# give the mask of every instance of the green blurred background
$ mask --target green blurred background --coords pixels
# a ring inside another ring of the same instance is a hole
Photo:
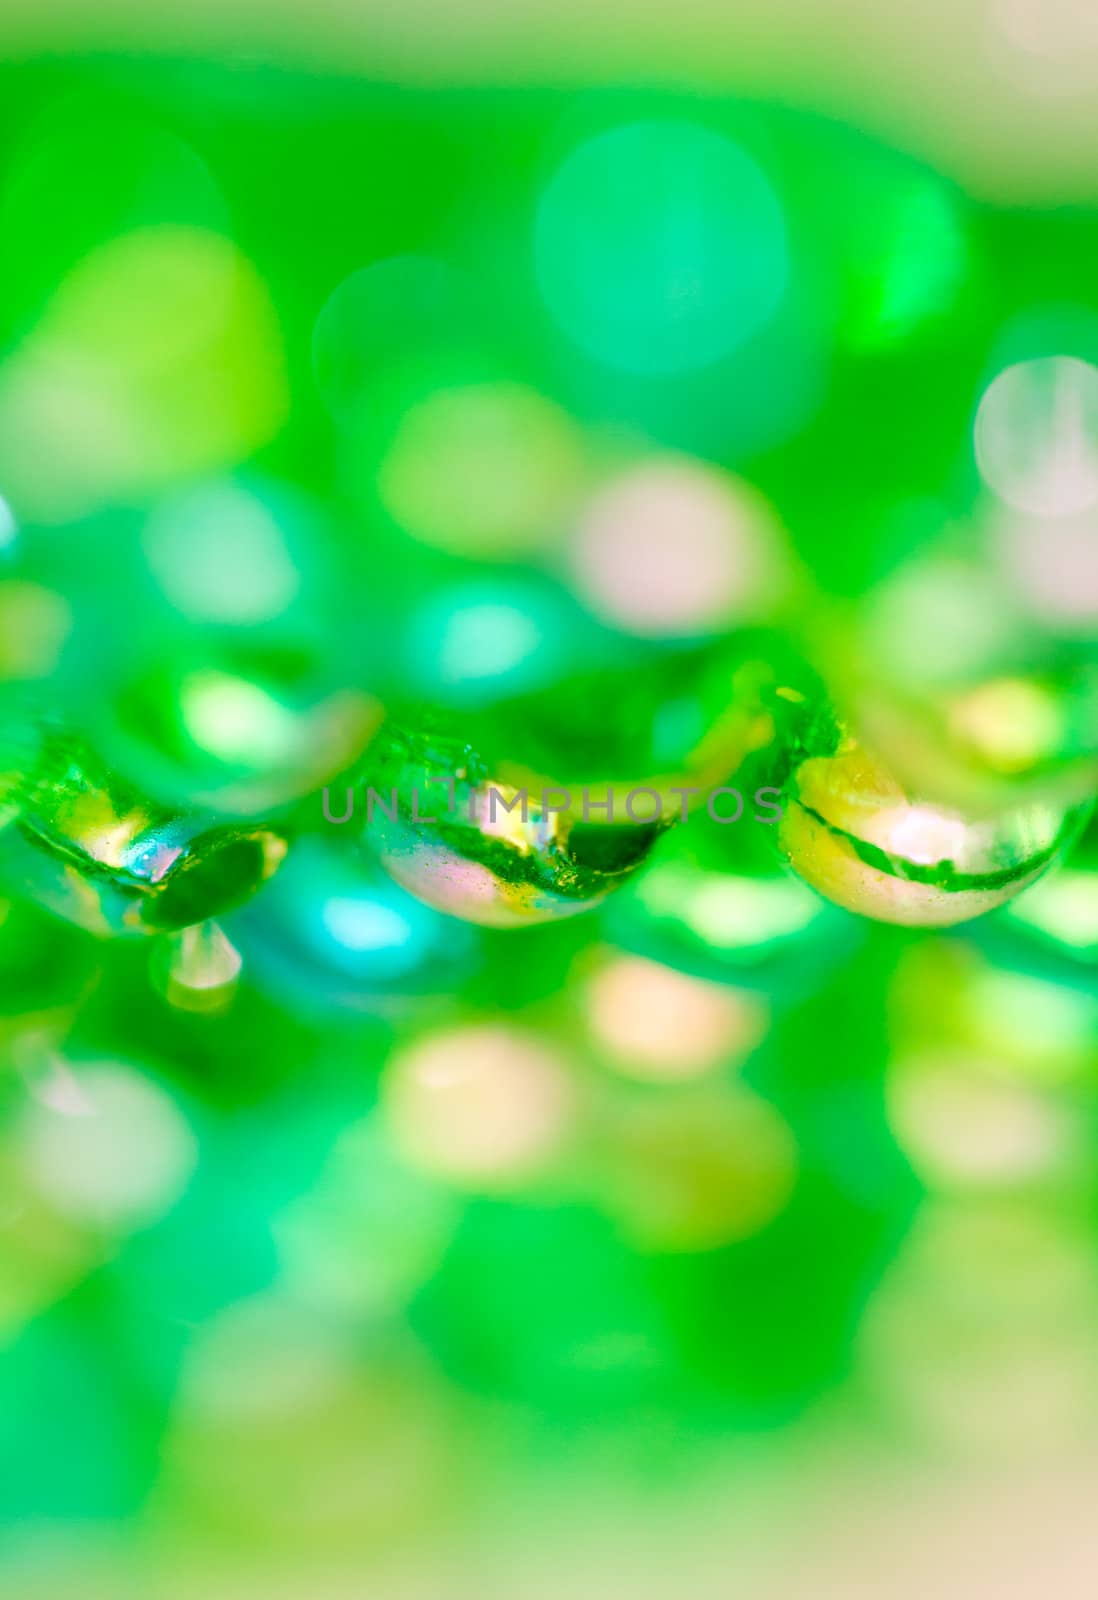
[[[1090,1597],[1098,1378],[1098,826],[1098,176],[1092,163],[1097,33],[1083,9],[1015,4],[910,22],[839,6],[652,15],[195,11],[186,21],[12,9],[0,117],[0,1590],[24,1600],[505,1600],[564,1596]],[[410,804],[430,776],[454,780],[448,815],[424,824]],[[526,820],[485,810],[490,787],[534,799]],[[650,790],[651,820],[621,819],[635,788]],[[571,790],[560,812],[537,801],[546,784]]]

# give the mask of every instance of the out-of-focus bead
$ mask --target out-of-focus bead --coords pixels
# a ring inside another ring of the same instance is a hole
[[[366,685],[372,683],[373,613],[342,555],[337,531],[315,501],[292,486],[251,473],[213,477],[162,497],[150,512],[110,511],[60,529],[30,530],[22,542],[19,575],[66,602],[70,618],[51,683],[52,705],[69,723],[84,730],[105,761],[136,788],[169,809],[195,805],[249,819],[309,793],[357,757],[380,718],[380,707]]]
[[[82,741],[52,728],[41,731],[37,761],[12,783],[19,810],[0,840],[0,872],[5,882],[29,895],[50,910],[99,934],[168,931],[199,923],[245,899],[277,869],[287,849],[286,836],[269,826],[224,824],[205,812],[168,811],[147,801],[110,773]]]
[[[442,915],[402,888],[365,851],[342,847],[339,836],[330,839],[311,837],[298,840],[284,867],[259,897],[232,914],[225,927],[244,959],[249,976],[295,1010],[327,1016],[336,1011],[391,1013],[455,991],[477,960],[477,940],[473,930]]]
[[[774,845],[779,819],[776,788],[758,788],[760,770],[755,766],[732,780],[744,801],[743,815],[734,823],[719,821],[703,806],[661,840],[644,872],[609,901],[602,915],[609,939],[618,946],[696,976],[766,992],[779,1005],[804,996],[856,942],[858,922],[819,897],[784,866]],[[716,814],[727,815],[728,801],[719,801]]]

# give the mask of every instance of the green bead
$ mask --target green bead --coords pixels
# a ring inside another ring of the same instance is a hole
[[[588,662],[561,671],[547,684],[450,714],[445,724],[440,715],[412,706],[392,709],[395,722],[457,728],[490,767],[493,777],[532,794],[544,788],[564,788],[576,799],[572,811],[580,811],[583,796],[590,812],[605,815],[607,803],[620,821],[631,793],[643,788],[657,792],[665,821],[679,820],[689,810],[762,750],[777,754],[823,697],[779,635],[760,633],[686,649],[625,650],[601,662]]]
[[[198,924],[245,900],[276,870],[288,847],[284,835],[270,826],[223,824],[207,812],[169,810],[146,800],[108,770],[81,739],[51,727],[39,731],[36,763],[14,783],[19,809],[0,839],[0,878],[57,914],[96,933],[162,932]]]
[[[787,869],[774,846],[779,817],[775,804],[781,764],[795,741],[793,727],[785,728],[790,743],[769,757],[751,761],[729,781],[744,798],[743,813],[733,822],[719,820],[729,809],[701,807],[659,842],[644,870],[607,904],[602,917],[609,939],[619,946],[695,976],[765,991],[782,1004],[802,998],[857,941],[858,923],[824,901]]]
[[[86,733],[107,763],[138,789],[170,809],[197,806],[250,819],[309,793],[356,758],[379,720],[380,707],[368,690],[372,613],[363,602],[328,519],[313,500],[279,481],[243,474],[209,479],[163,497],[147,512],[112,512],[60,532],[28,537],[24,563],[28,576],[64,596],[73,621],[53,683],[53,708]],[[92,543],[99,559],[88,562]]]
[[[927,797],[966,811],[996,811],[1039,800],[1069,805],[1083,801],[1098,789],[1098,670],[1081,664],[1058,672],[1003,672],[946,688],[897,689],[881,679],[860,691],[855,702],[860,726],[867,728],[900,780],[917,785]]]
[[[923,798],[973,814],[1000,812],[1033,800],[1077,804],[1098,791],[1098,661],[1089,642],[1056,638],[1035,626],[978,547],[979,527],[973,523],[954,536],[961,553],[946,544],[930,511],[912,521],[909,532],[930,542],[929,550],[901,565],[856,604],[824,615],[822,633],[829,684],[855,724],[901,783],[917,788]]]

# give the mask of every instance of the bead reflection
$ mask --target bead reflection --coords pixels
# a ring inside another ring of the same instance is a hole
[[[21,1134],[22,1161],[36,1188],[60,1213],[116,1233],[150,1225],[176,1201],[186,1185],[198,1160],[197,1141],[187,1120],[167,1092],[146,1075],[121,1064],[96,1062],[80,1065],[73,1074],[78,1100],[62,1109],[33,1102],[26,1107]]]
[[[424,1038],[388,1064],[383,1085],[383,1102],[393,1143],[415,1167],[463,1186],[492,1189],[522,1184],[545,1168],[560,1147],[570,1124],[574,1092],[565,1065],[543,1038],[497,1024],[462,1028]]]
[[[240,954],[216,923],[208,922],[188,927],[175,934],[169,935],[154,950],[150,965],[152,980],[167,1002],[178,1010],[206,1014],[222,1013],[231,1004],[242,964]]]
[[[59,524],[111,503],[139,501],[171,484],[245,457],[279,431],[288,407],[279,331],[263,279],[227,238],[192,226],[152,226],[113,238],[86,255],[56,288],[37,323],[0,369],[0,468],[18,503],[34,519]]]
[[[1019,511],[1040,515],[1069,515],[1086,509],[1098,501],[1098,367],[1071,356],[1051,356],[1019,363],[998,374],[981,399],[975,426],[975,446],[978,465],[987,484],[1004,501]]]
[[[477,944],[473,930],[443,916],[400,887],[366,852],[339,847],[319,838],[298,839],[284,867],[262,895],[233,915],[226,927],[257,981],[285,1003],[305,1012],[328,1015],[334,1010],[390,1013],[453,991],[477,960]]]
[[[498,383],[439,389],[407,410],[378,472],[379,498],[395,522],[417,540],[472,558],[491,559],[524,552],[547,542],[556,532],[575,499],[582,472],[580,433],[564,412],[535,391],[516,384]]]
[[[740,1062],[759,1042],[768,1028],[765,1005],[756,997],[706,981],[640,957],[624,956],[611,960],[594,973],[587,986],[587,1016],[592,1035],[617,1072],[640,1081],[673,1082],[701,1076],[720,1065]]]
[[[614,477],[591,498],[575,534],[571,558],[578,588],[593,610],[612,624],[642,636],[695,636],[765,620],[789,587],[790,563],[784,534],[765,498],[749,485],[685,458],[656,458]]]
[[[757,1234],[777,1217],[790,1199],[797,1173],[797,1150],[788,1125],[770,1104],[738,1085],[688,1087],[654,1100],[638,1097],[619,1105],[601,1168],[600,1185],[605,1205],[636,1249],[646,1253],[710,1251]]]
[[[1058,549],[1054,541],[1041,555],[1035,545],[1027,559],[1044,563],[1043,577],[1030,582],[998,573],[987,561],[934,554],[901,567],[862,604],[852,629],[848,615],[834,617],[830,664],[833,687],[854,710],[858,724],[901,783],[915,785],[923,797],[973,814],[1004,810],[1034,799],[1079,802],[1098,790],[1098,673],[1086,653],[1049,636],[1035,637],[1033,627],[1050,623],[1043,601],[1053,588],[1069,580],[1078,608],[1073,621],[1061,616],[1055,625],[1060,637],[1080,630],[1088,601],[1081,573],[1068,580],[1052,571]],[[991,531],[1005,537],[1000,520]]]
[[[800,999],[825,977],[832,964],[848,953],[859,932],[857,922],[824,901],[783,866],[774,847],[775,827],[753,821],[726,826],[715,823],[704,810],[663,838],[646,870],[609,901],[602,917],[610,940],[624,949],[682,972],[766,995],[775,1004],[787,1005]]]

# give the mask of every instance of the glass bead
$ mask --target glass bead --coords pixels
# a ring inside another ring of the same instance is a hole
[[[554,683],[470,712],[461,722],[468,738],[502,780],[531,791],[560,786],[576,796],[586,796],[590,813],[612,801],[614,818],[623,817],[630,793],[643,788],[657,791],[665,820],[674,822],[703,804],[705,794],[721,785],[755,752],[778,749],[819,692],[777,634],[721,640],[709,646],[653,652],[629,652],[611,662],[563,673]]]
[[[241,956],[216,922],[206,922],[188,926],[165,936],[154,944],[150,961],[150,977],[154,986],[168,1003],[178,1010],[210,1015],[225,1011],[232,1002],[242,965]]]
[[[352,808],[360,807],[359,825],[391,877],[429,905],[473,922],[499,927],[549,920],[590,909],[637,868],[666,824],[661,820],[618,824],[589,822],[555,806],[564,791],[520,788],[494,777],[492,768],[471,744],[439,730],[387,726],[368,752],[356,791],[348,790]]]
[[[0,838],[0,875],[5,883],[57,914],[96,933],[163,932],[202,922],[248,897],[277,869],[288,847],[284,834],[269,826],[225,824],[203,811],[169,811],[146,800],[110,772],[82,740],[52,727],[40,730],[38,760],[17,780],[18,812]]]
[[[997,908],[1034,882],[1058,857],[1080,828],[1085,810],[1036,801],[991,817],[969,817],[913,796],[882,764],[848,737],[831,754],[808,756],[793,769],[783,796],[783,815],[777,831],[779,846],[799,876],[835,903],[877,920],[917,926],[949,926]]]

